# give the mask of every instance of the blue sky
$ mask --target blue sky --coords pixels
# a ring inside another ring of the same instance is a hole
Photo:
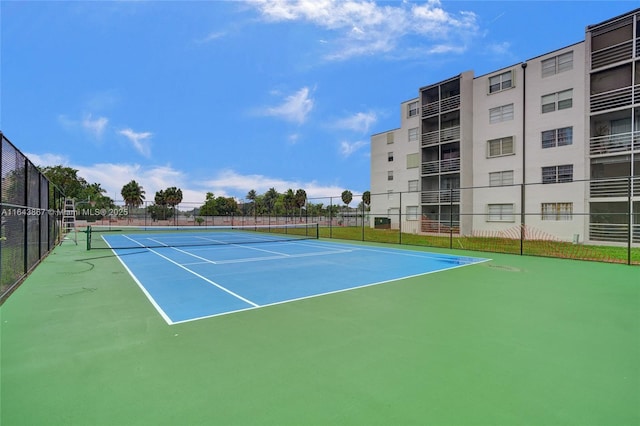
[[[74,2],[0,1],[1,34],[0,79],[0,130],[39,166],[62,164],[76,169],[87,181],[100,183],[110,197],[119,199],[122,186],[134,178],[145,188],[147,200],[152,200],[156,191],[175,185],[183,190],[184,201],[203,202],[206,192],[242,199],[251,188],[262,194],[272,186],[280,192],[304,188],[310,197],[339,196],[345,188],[359,195],[370,186],[370,135],[399,127],[400,102],[416,97],[419,88],[472,69],[477,76],[583,40],[585,27],[639,7],[638,2],[516,1],[474,1],[383,2],[343,0],[221,2],[217,1],[78,1]]]

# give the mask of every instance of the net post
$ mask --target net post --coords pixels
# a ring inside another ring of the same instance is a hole
[[[91,226],[89,225],[87,225],[87,227],[85,231],[87,235],[86,236],[86,244],[87,250],[91,250]]]

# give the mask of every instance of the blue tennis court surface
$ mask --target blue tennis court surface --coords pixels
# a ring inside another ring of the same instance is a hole
[[[163,247],[131,249],[114,249],[120,260],[167,323],[173,324],[251,309],[378,284],[394,280],[451,269],[486,261],[487,259],[454,256],[416,251],[338,243],[319,240],[296,241],[185,247]],[[103,235],[110,247],[118,247],[123,239],[131,239],[125,235]]]

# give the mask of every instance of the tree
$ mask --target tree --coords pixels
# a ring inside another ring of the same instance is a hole
[[[176,206],[182,202],[183,196],[181,189],[174,187],[170,187],[165,190],[165,196],[166,204],[170,206],[175,209]]]
[[[78,170],[60,165],[55,166],[48,166],[41,169],[42,173],[64,193],[67,198],[73,198],[79,200],[83,200],[85,195],[84,192],[89,185],[85,179],[78,176]]]
[[[278,201],[279,193],[272,186],[264,195],[263,200],[268,213],[272,213],[274,209],[277,199]]]
[[[150,213],[152,220],[166,220],[172,216],[172,212],[169,208],[168,205],[166,192],[162,190],[156,192],[154,199],[155,204],[148,207],[147,210]]]
[[[306,192],[302,189],[298,189],[295,194],[295,204],[298,208],[300,213],[300,218],[302,215],[302,208],[306,206],[307,200],[307,196]]]
[[[363,201],[365,205],[369,206],[371,202],[371,195],[370,191],[365,191],[362,196],[362,201]]]
[[[144,195],[145,193],[142,186],[138,184],[135,180],[133,180],[123,186],[121,193],[127,207],[137,208],[143,204],[145,197]]]
[[[172,208],[173,215],[177,218],[176,210],[176,206],[182,202],[183,196],[181,189],[174,187],[170,187],[165,190],[164,195],[166,204]]]
[[[296,205],[296,200],[295,195],[292,189],[288,189],[285,193],[283,197],[283,203],[285,211],[286,214],[290,214],[293,210]]]
[[[257,215],[257,208],[256,201],[258,196],[255,190],[252,189],[247,193],[246,198],[252,202],[252,206],[254,215],[254,219]]]
[[[341,197],[342,200],[347,207],[348,207],[353,198],[353,195],[351,191],[347,190],[346,190],[342,192]]]
[[[215,203],[215,195],[211,192],[207,192],[205,201],[204,205],[199,208],[199,214],[203,216],[214,216],[218,214]]]

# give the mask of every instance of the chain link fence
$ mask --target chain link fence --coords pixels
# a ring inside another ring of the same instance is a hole
[[[92,222],[99,225],[172,226],[238,226],[316,223],[320,226],[320,237],[480,251],[567,258],[633,264],[640,264],[640,177],[624,177],[550,184],[507,185],[369,194],[369,204],[364,203],[362,194],[355,194],[347,206],[340,197],[307,198],[305,205],[286,208],[279,204],[267,206],[248,200],[238,202],[224,215],[203,215],[199,213],[205,202],[182,202],[174,207],[165,207],[159,211],[151,201],[130,210],[123,201],[116,201],[116,208]]]
[[[0,223],[0,301],[4,301],[23,279],[55,245],[60,240],[61,226],[60,219],[64,201],[64,196],[38,169],[27,157],[23,154],[0,132],[2,143],[0,167],[1,184],[0,189],[1,210]]]

